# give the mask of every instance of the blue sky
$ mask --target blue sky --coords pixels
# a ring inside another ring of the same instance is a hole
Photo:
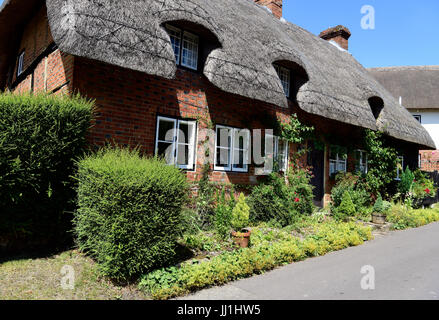
[[[414,1],[398,0],[335,0],[331,1],[325,0],[284,0],[284,18],[316,34],[330,27],[342,24],[348,27],[352,33],[350,41],[350,50],[356,59],[366,67],[398,66],[405,65],[439,65],[439,0],[418,0]],[[365,5],[372,5],[375,10],[375,30],[362,30],[361,25],[361,20],[363,16],[360,9]]]
[[[291,22],[300,26],[317,35],[325,29],[341,24],[346,26],[353,32],[349,42],[349,50],[357,60],[366,67],[374,67],[412,65],[439,65],[439,0],[418,0],[414,1],[398,0],[310,0],[306,1],[298,0],[284,0],[284,18]],[[361,26],[361,20],[363,16],[360,9],[365,5],[372,5],[375,10],[375,30],[363,30]]]

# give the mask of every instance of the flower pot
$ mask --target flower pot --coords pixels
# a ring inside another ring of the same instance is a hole
[[[234,243],[241,248],[246,248],[249,246],[250,240],[251,231],[246,229],[247,230],[243,230],[243,232],[236,232],[234,231],[231,233]]]
[[[372,222],[376,224],[385,224],[386,222],[386,215],[381,213],[372,213]]]

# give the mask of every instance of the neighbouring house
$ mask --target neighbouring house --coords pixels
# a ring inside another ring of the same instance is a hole
[[[434,148],[434,143],[425,129],[347,51],[350,31],[341,26],[324,31],[320,38],[282,18],[282,0],[226,0],[216,1],[194,0],[151,0],[119,1],[89,0],[6,0],[0,11],[0,87],[15,92],[78,92],[95,100],[98,108],[97,118],[89,138],[91,144],[100,146],[110,139],[124,145],[138,145],[145,153],[163,155],[168,162],[185,170],[189,180],[195,181],[201,177],[205,163],[209,164],[208,174],[211,180],[220,183],[255,184],[266,170],[250,156],[259,148],[264,159],[272,157],[279,159],[277,169],[285,171],[289,159],[301,146],[286,144],[271,130],[278,118],[285,123],[295,112],[303,123],[314,126],[323,147],[309,144],[310,151],[304,162],[313,167],[316,203],[328,204],[335,173],[339,171],[367,170],[367,154],[363,151],[362,138],[365,129],[384,131],[405,160],[406,165],[417,167],[418,150]],[[260,146],[255,142],[253,132],[261,132]]]
[[[437,148],[439,148],[439,66],[404,66],[402,67],[395,67],[375,68],[369,69],[370,73],[397,99],[399,100],[401,105],[408,109],[415,119],[421,123],[431,136]],[[439,171],[439,150],[421,150],[419,156],[420,166],[422,170],[431,172],[435,171]]]

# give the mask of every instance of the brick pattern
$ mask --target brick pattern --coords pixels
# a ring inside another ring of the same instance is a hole
[[[48,22],[47,15],[47,11],[45,6],[42,6],[40,10],[32,17],[24,28],[22,38],[17,56],[15,69],[13,77],[13,82],[16,80],[18,64],[18,56],[24,49],[25,53],[23,66],[23,70],[29,67],[38,56],[42,54],[47,47],[53,42],[53,40]]]
[[[175,80],[168,80],[82,58],[75,58],[74,86],[81,94],[95,99],[98,107],[98,116],[94,125],[90,141],[93,145],[102,145],[107,141],[113,141],[122,145],[137,145],[147,154],[154,154],[157,115],[198,120],[197,155],[196,171],[187,171],[188,180],[195,180],[199,178],[202,172],[205,149],[203,144],[206,132],[202,129],[209,129],[209,123],[241,128],[256,129],[271,129],[273,122],[267,123],[267,119],[278,117],[284,121],[288,121],[290,110],[282,108],[224,92],[212,85],[204,75],[184,69],[178,69]],[[248,173],[224,172],[216,171],[211,173],[211,179],[216,182],[223,183],[247,184],[256,183],[255,168],[251,165]],[[211,156],[210,163],[213,163],[213,145],[209,149]]]
[[[429,172],[439,171],[439,150],[433,150],[435,151],[427,150],[422,150],[424,151],[420,151],[420,164],[421,170]]]

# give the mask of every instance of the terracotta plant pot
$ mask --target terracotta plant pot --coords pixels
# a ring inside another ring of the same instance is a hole
[[[372,222],[376,224],[385,224],[386,222],[386,215],[381,213],[372,213]]]
[[[241,248],[248,248],[250,241],[250,239],[251,231],[246,229],[242,231],[244,232],[236,232],[234,231],[231,233],[233,241],[235,242],[235,244]]]

